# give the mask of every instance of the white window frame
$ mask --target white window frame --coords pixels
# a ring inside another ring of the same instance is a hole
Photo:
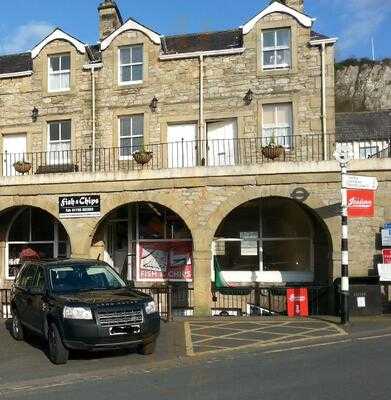
[[[286,69],[290,69],[292,66],[292,32],[291,28],[287,27],[285,28],[269,29],[263,30],[261,35],[262,47],[261,58],[262,56],[261,64],[264,70]],[[290,42],[288,46],[277,46],[277,32],[285,30],[289,31],[289,40]],[[281,50],[289,50],[290,56],[290,60],[289,64],[283,63],[285,64],[277,64],[277,51]],[[275,45],[270,47],[264,47],[264,32],[274,32],[274,41]],[[274,51],[274,64],[264,64],[264,53],[268,51]]]
[[[139,84],[143,83],[144,77],[144,48],[143,44],[136,44],[132,45],[122,46],[118,48],[118,85],[123,86]],[[142,58],[142,62],[139,62],[133,63],[134,62],[122,64],[121,61],[121,50],[126,49],[131,49],[131,55],[134,47],[141,47],[143,56]],[[122,67],[128,67],[139,66],[137,65],[141,65],[142,69],[142,78],[141,80],[137,80],[123,81],[122,78]]]
[[[69,53],[63,53],[65,54],[60,54],[52,55],[48,56],[48,92],[63,92],[70,91],[71,79],[71,57]],[[62,83],[61,77],[65,75],[69,75],[69,86],[65,88],[54,89],[50,87],[50,77],[53,76],[58,76]],[[51,63],[50,61],[54,58],[59,58],[59,71],[53,71],[51,67]],[[69,59],[69,64],[70,68],[68,69],[61,69],[62,65],[62,58],[64,57],[68,57]]]
[[[71,120],[59,120],[55,121],[47,121],[47,149],[48,159],[47,161],[49,165],[58,165],[62,163],[62,160],[66,164],[70,163],[70,159],[72,159],[71,153],[72,149],[72,124]],[[62,129],[62,124],[66,122],[70,122],[71,134],[70,139],[61,139]],[[50,128],[52,124],[59,124],[59,140],[51,140],[50,135]],[[54,145],[61,144],[69,144],[69,150],[51,150],[51,145],[56,144]],[[66,157],[64,157],[64,152],[66,152]],[[60,158],[57,157],[60,155]]]
[[[289,140],[285,140],[283,146],[288,150],[293,148],[294,123],[293,122],[293,102],[285,102],[283,103],[266,103],[262,105],[262,119],[264,122],[264,106],[274,106],[274,121],[277,121],[275,124],[266,124],[262,121],[262,145],[266,145],[270,143],[270,138],[280,138],[285,137]],[[291,109],[291,120],[289,124],[283,123],[278,122],[278,115],[277,108],[281,105],[290,105]],[[283,129],[288,129],[288,135],[276,135],[276,131]],[[267,135],[265,131],[273,129],[272,135]],[[274,142],[279,145],[278,140]]]
[[[121,139],[131,139],[131,146],[129,147],[133,147],[133,139],[136,138],[143,138],[143,143],[144,141],[144,114],[135,114],[133,115],[129,115],[119,116],[118,119],[118,137],[119,159],[122,160],[128,160],[133,158],[133,153],[129,155],[122,155],[120,150],[124,147],[122,146],[121,145]],[[141,135],[134,135],[132,134],[133,130],[133,118],[138,116],[142,116],[143,120],[143,134]],[[122,136],[121,133],[121,120],[125,118],[129,118],[130,120],[130,135]]]

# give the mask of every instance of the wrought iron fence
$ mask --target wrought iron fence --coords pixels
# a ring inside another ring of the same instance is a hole
[[[272,316],[287,315],[287,291],[288,287],[274,286],[269,287],[255,286],[256,287],[230,288],[226,288],[218,290],[214,290],[212,298],[213,305],[212,310],[212,315],[219,316]],[[308,294],[309,315],[318,315],[327,314],[331,287],[327,286],[307,286]]]
[[[388,139],[375,137],[369,141],[347,141],[336,143],[335,135],[330,134],[325,137],[319,134],[292,135],[286,134],[282,136],[266,136],[262,138],[245,138],[183,141],[170,143],[153,143],[143,146],[115,147],[109,148],[83,149],[43,152],[19,153],[2,153],[2,176],[12,176],[24,174],[36,175],[54,173],[87,172],[101,172],[132,171],[142,169],[148,169],[152,170],[178,168],[187,168],[199,166],[211,166],[218,167],[238,165],[250,165],[263,164],[277,161],[286,162],[320,161],[333,159],[333,153],[336,148],[347,148],[352,151],[354,159],[373,158],[391,158],[391,137]]]

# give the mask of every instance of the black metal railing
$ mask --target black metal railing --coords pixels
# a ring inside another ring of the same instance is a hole
[[[260,286],[249,287],[227,288],[218,290],[214,290],[212,296],[212,315],[220,316],[274,316],[287,315],[287,289],[290,287],[272,286],[268,287]],[[310,315],[320,315],[328,313],[328,301],[331,290],[329,286],[306,286],[308,293],[308,306]]]
[[[246,138],[184,141],[169,143],[152,143],[142,147],[138,146],[103,148],[96,148],[94,152],[91,148],[85,149],[24,153],[2,153],[2,176],[12,176],[26,174],[35,175],[53,173],[88,172],[101,172],[132,171],[142,169],[152,170],[204,166],[220,167],[238,165],[252,165],[263,164],[277,161],[284,162],[298,162],[332,160],[336,148],[348,148],[352,153],[353,159],[380,158],[391,158],[391,139],[374,138],[369,141],[345,141],[336,143],[335,135],[307,134],[300,135],[266,136],[262,138]],[[140,157],[141,152],[144,156]]]
[[[271,286],[269,287],[257,286],[251,287],[228,288],[217,290],[212,290],[211,294],[212,306],[212,315],[217,316],[274,316],[287,315],[287,287]],[[170,321],[175,317],[190,317],[194,315],[194,289],[185,285],[164,285],[160,286],[136,287],[133,288],[149,295],[154,299],[160,315],[165,321]],[[328,286],[308,286],[308,302],[310,315],[320,315],[327,314],[331,288]],[[6,319],[11,317],[10,300],[11,289],[0,289],[0,318]]]

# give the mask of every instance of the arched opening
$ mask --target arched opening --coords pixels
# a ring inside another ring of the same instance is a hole
[[[324,222],[308,207],[294,200],[280,197],[268,197],[249,201],[234,209],[221,223],[216,232],[213,244],[214,267],[218,269],[226,283],[242,285],[256,282],[267,284],[307,284],[311,283],[328,284],[332,278],[331,263],[332,248],[330,235]]]
[[[126,279],[138,283],[193,282],[193,264],[192,260],[193,244],[191,232],[181,217],[167,207],[151,202],[138,202],[124,205],[110,212],[100,223],[93,239],[93,246],[98,248],[98,253]]]
[[[70,241],[67,233],[60,221],[46,211],[36,207],[15,207],[5,212],[1,217],[1,224],[5,246],[4,256],[5,274],[5,280],[14,279],[23,262],[30,260],[66,258],[70,257]]]

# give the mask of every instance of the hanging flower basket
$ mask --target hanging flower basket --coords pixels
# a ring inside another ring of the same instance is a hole
[[[32,164],[28,162],[24,161],[18,161],[14,163],[13,166],[16,171],[17,172],[23,174],[27,173],[31,170]]]
[[[283,146],[274,144],[270,144],[266,146],[263,146],[262,149],[262,155],[266,158],[272,160],[278,158],[284,154],[285,150]]]
[[[151,160],[153,156],[153,152],[149,151],[141,150],[134,153],[133,152],[133,157],[136,162],[141,165],[145,165],[146,164]]]

